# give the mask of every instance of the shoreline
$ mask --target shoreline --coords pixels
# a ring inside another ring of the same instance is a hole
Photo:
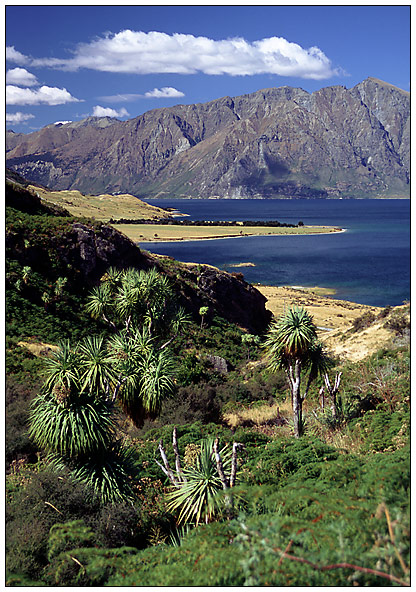
[[[302,306],[311,314],[318,331],[318,336],[329,353],[337,358],[355,362],[363,359],[373,354],[391,342],[395,332],[385,326],[387,317],[378,315],[388,307],[379,307],[361,304],[350,301],[337,299],[335,295],[328,295],[329,288],[293,286],[279,287],[254,284],[255,288],[266,298],[265,306],[276,318],[293,306]],[[374,322],[368,326],[364,325],[357,331],[353,330],[354,322],[364,315],[373,316]],[[396,309],[402,310],[405,315],[406,305],[392,306],[394,316]]]
[[[366,312],[379,313],[384,307],[371,306],[337,298],[337,293],[336,289],[317,286],[312,287],[300,286],[272,286],[260,284],[252,284],[266,299],[266,308],[272,312],[274,316],[280,316],[288,308],[294,305],[304,307],[314,318],[315,324],[328,335],[350,328],[354,320]]]
[[[169,197],[165,198],[161,197],[137,198],[147,202],[154,201],[163,202],[172,201],[207,200],[229,201],[262,200],[266,201],[269,200],[311,200],[315,199],[331,201],[338,200],[342,200],[346,201],[353,200],[410,200],[411,196],[388,196],[366,197],[326,197],[322,198],[306,197],[230,197],[226,197],[215,196],[211,197]]]
[[[348,229],[331,226],[304,226],[300,228],[290,229],[286,227],[245,227],[245,232],[239,229],[235,233],[213,234],[217,229],[223,227],[215,227],[203,226],[199,227],[191,226],[187,227],[151,224],[151,225],[119,224],[113,222],[112,226],[126,235],[137,244],[153,244],[179,242],[190,242],[204,240],[218,240],[240,238],[245,238],[255,236],[309,236],[344,233]],[[196,235],[190,234],[194,228],[202,228],[201,235]],[[178,228],[177,236],[172,236],[172,228]],[[189,235],[185,232],[189,228]]]

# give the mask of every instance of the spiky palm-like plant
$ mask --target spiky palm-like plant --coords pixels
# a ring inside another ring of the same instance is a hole
[[[178,523],[195,522],[196,526],[201,520],[208,521],[224,507],[223,490],[223,484],[218,473],[213,449],[214,443],[213,439],[208,439],[201,442],[201,449],[194,465],[182,469],[184,481],[173,487],[167,494],[168,509],[173,510],[180,509]],[[228,470],[231,464],[231,452],[224,447],[220,452],[224,468]]]
[[[43,392],[34,399],[30,415],[30,423],[29,434],[41,449],[66,459],[85,459],[106,450],[114,438],[115,426],[112,411],[107,402],[99,401],[89,396],[77,397],[73,396],[67,399],[65,405],[50,393]]]
[[[117,288],[121,284],[122,271],[111,265],[107,270],[105,274],[102,276],[101,281],[107,285],[114,294]]]
[[[173,356],[168,349],[156,349],[154,341],[145,330],[132,335],[126,332],[114,336],[109,343],[110,358],[113,364],[115,375],[119,377],[116,387],[116,394],[125,412],[137,426],[141,426],[145,418],[155,418],[160,412],[163,401],[174,391],[174,375],[176,369]]]
[[[291,392],[294,421],[295,436],[300,437],[303,431],[302,406],[310,385],[319,373],[325,372],[328,367],[329,361],[317,337],[316,327],[311,316],[304,308],[294,306],[272,323],[268,332],[265,344],[265,349],[269,366],[272,370],[284,369],[288,376]],[[301,395],[301,369],[310,369],[305,394]]]
[[[44,375],[46,379],[44,386],[46,392],[52,393],[63,402],[67,398],[71,395],[78,393],[80,389],[80,375],[77,357],[75,352],[68,340],[62,342],[58,345],[58,349],[52,352],[51,357],[45,359]]]
[[[112,360],[108,353],[107,344],[102,336],[89,336],[79,343],[77,350],[77,362],[80,374],[80,384],[81,392],[88,392],[92,394],[96,397],[106,398],[108,395],[116,380],[116,372],[112,364]]]
[[[87,303],[87,312],[97,318],[101,318],[115,329],[122,327],[133,334],[139,327],[145,326],[152,337],[166,340],[172,334],[176,335],[183,326],[190,320],[183,310],[177,308],[175,292],[168,278],[154,269],[147,271],[131,268],[121,271],[110,268],[102,278],[102,283],[91,291]]]
[[[153,350],[146,353],[142,358],[139,365],[140,385],[140,396],[145,410],[150,416],[155,417],[160,413],[162,403],[165,398],[172,394],[174,387],[174,383],[173,379],[176,368],[172,354],[168,350],[156,351]]]
[[[102,318],[105,322],[109,324],[115,329],[114,321],[111,318],[114,307],[114,295],[111,288],[108,284],[104,283],[93,288],[88,297],[86,307],[87,312],[94,318]]]
[[[84,483],[105,503],[110,502],[114,503],[126,501],[132,501],[134,498],[133,485],[133,477],[138,474],[139,468],[135,459],[135,454],[133,450],[119,443],[115,443],[99,454],[91,457],[88,460],[81,463],[72,463],[71,472],[74,478]]]

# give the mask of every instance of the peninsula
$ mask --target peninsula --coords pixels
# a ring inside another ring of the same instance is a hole
[[[253,222],[252,226],[244,222],[220,222],[216,223],[202,222],[191,222],[181,223],[175,220],[179,213],[150,205],[134,196],[129,194],[121,194],[117,195],[106,193],[98,195],[85,195],[77,190],[69,190],[55,191],[36,185],[29,185],[28,189],[39,196],[45,202],[63,207],[73,216],[92,217],[99,221],[106,223],[110,222],[114,227],[135,242],[160,242],[200,240],[268,235],[302,235],[341,232],[342,228],[327,226],[289,225],[271,221],[269,227],[265,223]]]
[[[158,224],[112,224],[115,228],[126,235],[135,242],[163,242],[234,238],[252,236],[277,235],[282,236],[295,235],[322,234],[338,232],[342,232],[342,228],[326,226],[296,226],[292,227],[258,226],[248,226],[196,225],[189,226]]]

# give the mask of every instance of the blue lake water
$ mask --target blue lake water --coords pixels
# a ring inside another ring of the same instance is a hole
[[[336,289],[336,298],[377,306],[398,305],[410,299],[410,200],[330,200],[308,199],[284,200],[147,200],[150,204],[165,207],[175,208],[188,215],[190,220],[277,220],[281,222],[339,226],[347,230],[343,233],[309,236],[269,236],[168,243],[140,243],[141,247],[155,253],[169,255],[181,261],[210,264],[225,270],[242,272],[247,282],[279,286],[318,286]],[[234,269],[231,265],[250,261],[256,266]]]

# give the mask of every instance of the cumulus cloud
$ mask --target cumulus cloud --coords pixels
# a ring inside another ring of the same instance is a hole
[[[28,87],[37,85],[38,83],[36,76],[26,70],[26,69],[18,67],[7,71],[6,76],[6,83],[18,86],[23,86]]]
[[[18,112],[14,113],[6,113],[6,122],[11,123],[21,123],[33,118],[35,118],[33,114]]]
[[[172,87],[163,87],[160,89],[156,88],[143,94],[128,93],[124,94],[120,94],[100,97],[101,100],[108,102],[125,102],[134,101],[138,99],[149,98],[177,98],[186,96],[184,93]]]
[[[155,88],[151,91],[146,92],[144,96],[147,98],[177,98],[185,96],[183,92],[179,91],[172,87],[162,87],[161,89]]]
[[[241,75],[270,74],[311,79],[325,79],[340,73],[333,67],[330,60],[318,47],[304,48],[281,37],[271,37],[252,42],[239,38],[218,40],[186,34],[176,34],[171,35],[155,31],[147,32],[124,30],[115,34],[110,33],[89,43],[82,43],[77,46],[72,57],[67,59],[45,58],[30,60],[33,66],[47,66],[72,71],[84,68],[108,72],[143,74],[160,73],[224,75],[236,76]]]
[[[16,50],[14,46],[9,46],[7,47],[6,48],[6,60],[22,65],[26,64],[30,62],[30,58],[26,56],[20,52]]]
[[[65,88],[61,89],[56,87],[42,86],[35,90],[27,88],[23,88],[13,85],[6,85],[6,104],[13,105],[33,105],[46,104],[51,106],[56,105],[65,104],[69,102],[79,102],[79,100],[72,96]]]
[[[121,117],[128,116],[129,114],[125,108],[121,108],[121,109],[117,111],[117,110],[110,108],[108,108],[97,105],[98,106],[94,106],[93,111],[93,116],[100,117]]]

